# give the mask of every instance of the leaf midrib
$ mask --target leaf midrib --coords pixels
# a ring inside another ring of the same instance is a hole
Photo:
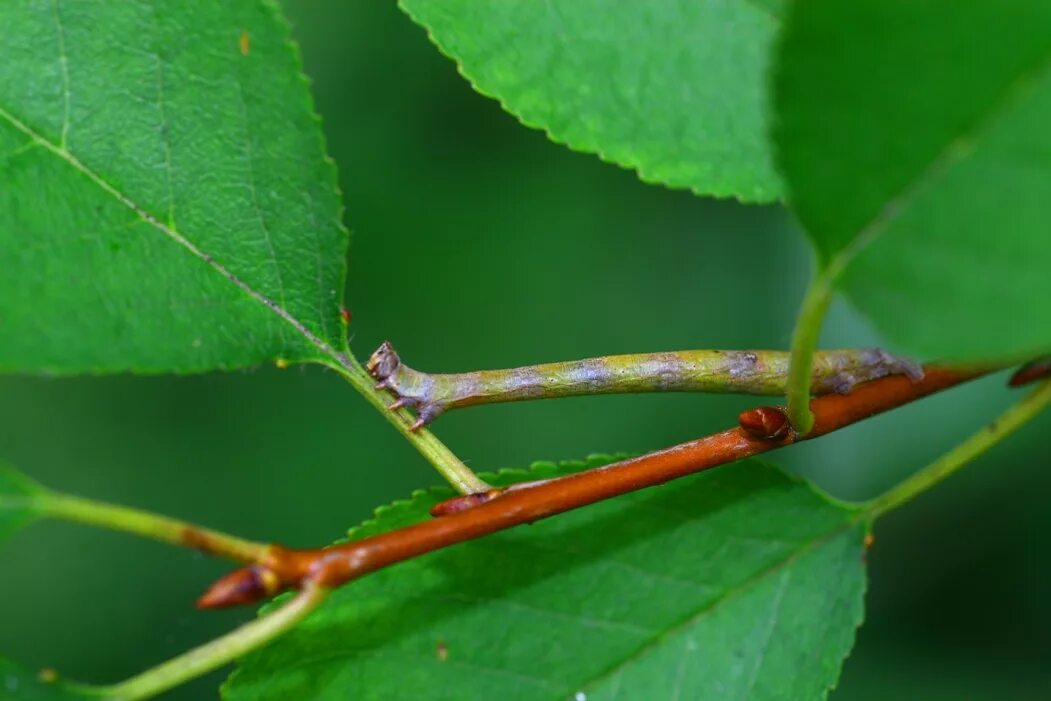
[[[838,527],[818,536],[802,545],[799,549],[764,570],[759,571],[730,589],[719,598],[703,606],[680,623],[669,627],[606,670],[574,686],[574,690],[589,688],[623,671],[627,666],[641,658],[660,645],[669,637],[696,624],[763,581],[768,577],[776,574],[792,564],[802,556],[835,537],[852,529],[868,516],[868,511],[861,511],[855,516],[845,521]]]
[[[861,227],[851,241],[828,262],[824,273],[830,281],[836,280],[860,252],[877,241],[887,229],[917,198],[940,182],[956,166],[973,156],[984,136],[994,129],[1003,118],[1022,105],[1038,91],[1042,84],[1040,77],[1051,69],[1051,43],[1045,52],[1028,68],[1007,81],[1002,91],[975,117],[970,125],[945,142],[941,150],[893,196],[888,198],[871,220]]]
[[[326,341],[314,333],[301,321],[281,305],[247,283],[208,253],[199,248],[175,228],[165,224],[157,217],[114,186],[100,174],[87,166],[67,149],[48,140],[1,105],[0,118],[5,121],[76,171],[85,176],[101,190],[130,210],[140,219],[203,262],[256,301],[266,307],[291,326],[323,355],[331,359],[345,369],[354,372],[354,367],[346,357]]]

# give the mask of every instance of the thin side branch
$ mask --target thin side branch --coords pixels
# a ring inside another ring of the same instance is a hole
[[[811,431],[815,418],[809,408],[810,398],[812,391],[812,367],[823,321],[832,297],[831,281],[834,277],[833,273],[826,270],[812,280],[803,301],[796,323],[791,343],[791,356],[786,389],[787,413],[794,430],[805,435]]]
[[[263,599],[277,589],[300,587],[309,582],[332,588],[397,562],[503,530],[748,457],[780,448],[804,439],[792,430],[773,430],[773,438],[756,436],[756,427],[770,422],[755,419],[746,411],[741,426],[637,458],[558,479],[457,498],[470,500],[469,508],[442,510],[449,515],[390,532],[341,545],[315,550],[275,550],[263,566],[239,570],[217,582],[197,603],[203,608],[214,608]],[[810,406],[816,420],[806,439],[817,437],[980,376],[985,371],[926,366],[923,378],[915,381],[898,374],[859,385],[850,395],[829,394],[814,400]],[[782,408],[766,407],[760,410],[781,416],[781,424],[788,424]]]
[[[1010,435],[1051,404],[1051,380],[1045,380],[1037,389],[957,446],[871,502],[868,507],[873,514],[878,516],[895,509],[944,479]],[[1051,364],[1045,363],[1038,374],[1030,365],[1012,379],[1012,386],[1028,383],[1027,377],[1039,378],[1046,377],[1051,370]]]
[[[452,487],[462,494],[483,492],[491,487],[478,477],[446,446],[430,431],[417,429],[407,411],[391,411],[383,395],[374,387],[370,377],[353,356],[348,354],[342,356],[339,363],[324,362],[323,364],[337,372],[345,379],[404,436],[409,443],[414,446],[449,483]]]
[[[54,492],[46,492],[34,497],[42,516],[70,521],[92,526],[125,532],[178,546],[192,548],[209,554],[247,563],[267,561],[270,545],[246,540],[232,535],[209,529],[184,521],[137,509]]]
[[[105,687],[83,687],[86,692],[100,697],[106,701],[135,701],[152,697],[187,681],[222,667],[279,636],[300,622],[319,606],[328,594],[328,589],[307,582],[298,594],[279,609],[245,624],[225,635],[200,646],[116,685]]]

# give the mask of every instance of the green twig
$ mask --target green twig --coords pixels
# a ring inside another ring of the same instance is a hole
[[[437,470],[459,493],[464,494],[486,492],[492,487],[479,478],[446,446],[428,430],[412,430],[413,419],[410,413],[404,410],[398,412],[390,411],[387,398],[374,388],[374,382],[352,355],[347,354],[338,362],[320,361],[341,375],[401,433]]]
[[[179,546],[195,548],[240,562],[260,562],[264,560],[269,546],[191,524],[183,521],[136,509],[48,491],[26,497],[40,516],[65,520],[129,533]]]
[[[792,426],[800,435],[806,435],[813,428],[814,418],[809,406],[812,377],[813,356],[819,340],[822,323],[831,299],[831,286],[832,274],[826,270],[816,276],[812,281],[803,301],[797,320],[791,344],[791,356],[786,387],[787,411]]]
[[[85,693],[99,696],[107,701],[135,701],[152,697],[187,681],[217,669],[266,644],[296,625],[317,608],[325,599],[330,590],[308,582],[300,592],[281,608],[243,625],[227,634],[209,642],[118,684],[102,687],[85,686],[81,690]]]
[[[875,518],[901,506],[950,476],[966,464],[997,444],[1035,416],[1051,403],[1051,380],[1047,380],[1026,397],[1014,405],[978,432],[913,475],[866,505],[866,510]]]

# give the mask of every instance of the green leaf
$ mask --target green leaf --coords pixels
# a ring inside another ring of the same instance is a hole
[[[0,462],[0,542],[25,525],[43,516],[40,498],[47,493],[43,488],[6,464]]]
[[[244,366],[270,359],[306,360],[343,346],[339,317],[346,243],[333,164],[325,157],[321,133],[288,29],[272,2],[241,0],[223,2],[85,3],[38,1],[3,3],[0,11],[0,238],[0,370],[54,372],[193,371]]]
[[[748,202],[770,202],[780,197],[782,188],[768,146],[765,83],[781,2],[745,0],[638,2],[599,0],[555,3],[526,0],[401,0],[402,7],[428,32],[441,51],[458,62],[461,72],[480,93],[493,97],[526,125],[545,130],[552,140],[637,171],[641,179],[706,195],[733,196]]]
[[[1038,0],[983,1],[815,0],[795,3],[785,29],[775,81],[777,121],[775,139],[793,205],[818,249],[820,262],[834,282],[891,339],[923,355],[955,359],[1023,359],[1051,349],[1051,249],[1051,130],[1051,4]]]
[[[392,567],[336,591],[320,610],[279,641],[246,657],[223,689],[227,700],[424,698],[431,699],[700,699],[823,699],[835,682],[863,615],[865,518],[856,510],[835,504],[803,482],[758,461],[746,461],[441,551]],[[350,532],[360,538],[424,519],[428,508],[450,492],[434,489],[377,511],[376,519]],[[586,465],[546,465],[501,475],[500,483],[563,474]],[[605,464],[612,458],[594,458],[586,466]]]
[[[42,681],[40,673],[34,673],[7,659],[0,657],[0,697],[6,701],[60,701],[72,699],[97,698],[98,695],[86,691],[81,693],[59,681]]]

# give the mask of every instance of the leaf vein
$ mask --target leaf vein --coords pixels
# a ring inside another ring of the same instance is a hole
[[[31,151],[40,145],[34,140],[30,139],[13,150],[0,156],[0,162],[12,161],[25,154]]]
[[[1051,44],[1049,50],[1029,68],[1021,72],[1005,85],[1003,91],[966,127],[947,142],[939,153],[892,197],[885,204],[875,215],[833,259],[828,266],[830,279],[836,279],[860,252],[877,240],[894,220],[915,200],[940,182],[953,168],[973,155],[982,137],[996,127],[1000,120],[1031,97],[1051,67]]]
[[[353,656],[377,658],[408,658],[414,662],[422,655],[409,652],[402,652],[389,650],[373,651],[367,649],[345,648],[328,649],[320,654],[295,659],[296,667],[309,666],[323,664]],[[441,663],[497,676],[502,676],[535,684],[544,688],[555,689],[561,689],[560,685],[547,678],[494,666],[458,660],[451,656]],[[336,685],[339,677],[333,677],[325,686],[331,688]]]
[[[327,338],[331,338],[328,327],[328,316],[325,312],[324,298],[326,285],[324,283],[323,253],[318,232],[318,223],[314,199],[308,191],[304,191],[303,195],[307,202],[307,209],[311,224],[310,229],[314,243],[317,292],[317,310],[321,325],[323,336]]]
[[[68,142],[68,135],[70,127],[70,83],[68,69],[68,61],[65,43],[64,29],[61,18],[59,0],[52,0],[53,15],[55,20],[59,55],[59,63],[62,80],[63,110],[63,116],[60,137],[60,147],[66,149]]]
[[[791,577],[792,571],[789,567],[782,572],[778,588],[772,608],[769,624],[766,631],[742,697],[744,701],[749,699],[756,683],[761,668],[778,622],[787,584]]]
[[[82,162],[64,147],[54,144],[16,117],[4,107],[0,107],[0,119],[4,120],[86,177],[98,187],[134,213],[143,221],[157,230],[217,272],[254,300],[262,304],[290,325],[323,355],[327,355],[342,367],[355,373],[355,368],[345,356],[337,351],[326,341],[315,334],[281,305],[247,283],[211,255],[199,248],[176,229],[162,222]]]
[[[714,583],[681,577],[661,572],[656,572],[641,566],[603,555],[601,563],[660,581],[694,587],[701,590],[708,590],[721,591],[722,587]],[[568,556],[572,558],[587,557],[596,554],[587,550],[564,547],[556,547],[553,542],[534,542],[527,540],[515,543],[516,546],[531,548],[538,551]]]
[[[165,164],[164,169],[168,194],[168,217],[167,225],[176,230],[175,213],[175,198],[172,177],[172,157],[168,122],[165,105],[165,93],[164,66],[159,45],[151,53],[156,63],[157,95],[158,107],[160,118],[160,134],[164,152]],[[155,0],[150,3],[154,27],[158,36],[160,33]]]
[[[498,597],[487,597],[475,596],[463,593],[457,593],[443,596],[431,595],[423,595],[411,598],[429,599],[442,602],[451,601],[472,604],[482,604],[502,606],[556,619],[566,620],[579,623],[587,627],[620,630],[636,634],[653,635],[660,631],[643,626],[607,619],[595,618],[576,613],[572,613],[545,608],[519,601]]]
[[[621,672],[632,662],[655,648],[669,636],[694,624],[713,614],[723,606],[761,582],[766,577],[772,575],[791,565],[803,555],[827,541],[856,526],[862,516],[859,515],[844,522],[838,527],[816,537],[804,544],[797,550],[769,567],[754,574],[741,582],[714,601],[708,602],[678,625],[671,627],[660,636],[656,636],[610,668],[592,678],[581,683],[580,687],[592,687],[603,680]]]
[[[248,183],[257,220],[269,253],[269,257],[274,269],[278,288],[279,302],[282,308],[287,307],[285,288],[281,268],[265,216],[259,202],[254,161],[254,152],[252,144],[247,103],[244,92],[244,85],[238,76],[235,80],[237,85],[240,104],[244,138],[245,161],[248,169]],[[281,338],[282,345],[286,344],[283,326],[279,333]]]

